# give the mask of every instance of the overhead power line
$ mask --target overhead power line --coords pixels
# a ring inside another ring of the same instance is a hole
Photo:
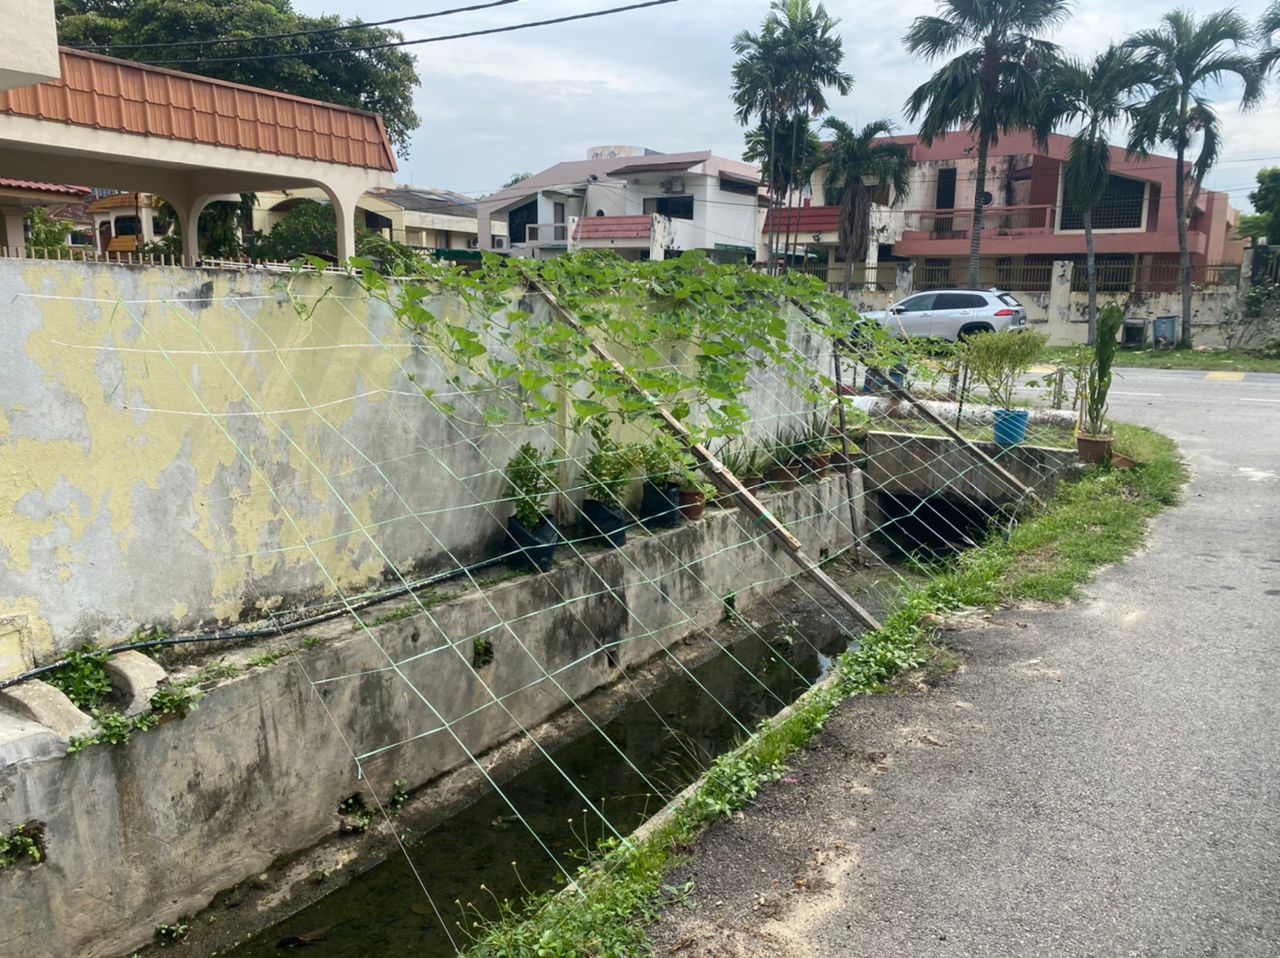
[[[194,65],[233,62],[238,63],[379,50],[434,43],[504,33],[601,17],[678,2],[680,0],[648,0],[642,2],[579,14],[426,38],[364,45],[245,56],[163,60],[161,66]]]
[[[486,2],[432,12],[369,22],[356,22],[335,26],[272,34],[177,41],[163,41],[129,44],[91,44],[71,48],[89,51],[109,50],[114,51],[183,47],[188,46],[206,46],[215,44],[242,43],[331,34],[361,29],[383,27],[396,24],[437,18],[513,4],[521,0],[490,0]]]

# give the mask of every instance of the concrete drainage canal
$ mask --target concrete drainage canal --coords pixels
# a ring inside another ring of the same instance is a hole
[[[395,854],[343,887],[235,949],[218,953],[243,958],[266,958],[288,948],[309,946],[308,953],[343,958],[376,955],[386,958],[445,958],[456,953],[441,920],[461,946],[475,919],[497,915],[496,902],[555,887],[563,878],[547,852],[571,871],[597,842],[607,836],[601,815],[621,834],[628,834],[695,778],[714,757],[730,747],[761,719],[777,712],[825,674],[851,638],[800,596],[793,596],[793,620],[767,625],[765,634],[739,640],[686,671],[668,661],[636,680],[657,686],[601,723],[601,733],[591,729],[500,786],[504,797],[491,793],[424,834],[411,836],[406,855]],[[567,779],[595,801],[598,812],[587,810]],[[625,759],[605,743],[604,736],[621,747]],[[418,875],[429,890],[435,907],[424,896]],[[715,637],[722,644],[733,632]]]

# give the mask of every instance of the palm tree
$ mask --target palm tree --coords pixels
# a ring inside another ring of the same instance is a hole
[[[1073,58],[1056,61],[1044,79],[1039,119],[1035,132],[1037,141],[1044,148],[1053,129],[1060,124],[1083,125],[1072,141],[1063,170],[1064,192],[1074,210],[1080,211],[1085,237],[1088,298],[1087,321],[1087,341],[1091,346],[1096,339],[1097,317],[1097,283],[1092,214],[1109,186],[1111,147],[1108,138],[1109,130],[1127,118],[1133,106],[1131,99],[1136,89],[1142,85],[1143,72],[1129,50],[1112,45],[1088,63]]]
[[[784,124],[803,114],[808,119],[827,110],[826,89],[833,88],[844,96],[852,88],[853,76],[842,70],[843,44],[835,29],[839,21],[830,16],[821,2],[815,6],[808,0],[774,0],[758,34],[743,30],[732,39],[731,48],[738,57],[732,68],[733,87],[732,100],[737,118],[744,126],[758,120],[759,129],[768,137],[771,166],[766,172],[774,205],[778,200],[786,179],[780,153],[791,152],[790,169],[796,169],[795,157],[800,153],[802,134],[793,125],[790,145],[778,137]],[[770,253],[772,257],[775,228],[771,228]]]
[[[824,127],[832,132],[833,138],[819,164],[826,170],[825,199],[827,205],[840,205],[838,245],[837,254],[844,263],[843,292],[847,299],[851,286],[854,261],[865,261],[870,246],[870,218],[873,186],[889,188],[889,201],[895,206],[905,198],[909,190],[911,165],[909,151],[904,145],[885,139],[895,131],[889,119],[881,119],[867,124],[859,131],[834,116],[828,116]]]
[[[1232,10],[1217,11],[1199,20],[1188,11],[1176,10],[1165,14],[1157,27],[1137,32],[1124,45],[1135,51],[1145,71],[1151,94],[1148,100],[1134,110],[1129,146],[1130,153],[1145,157],[1158,143],[1171,143],[1175,151],[1175,213],[1177,222],[1182,286],[1182,346],[1191,346],[1191,275],[1187,236],[1189,221],[1188,204],[1194,210],[1204,177],[1216,162],[1222,142],[1218,116],[1205,91],[1235,76],[1242,84],[1241,107],[1246,110],[1261,98],[1263,83],[1257,61],[1239,49],[1254,33],[1247,21]],[[1188,171],[1186,157],[1197,135],[1201,139],[1198,155]],[[1188,172],[1191,178],[1190,197],[1187,192]]]
[[[775,130],[767,130],[761,125],[746,134],[743,159],[756,164],[769,171],[768,180],[772,194],[790,197],[803,189],[820,153],[821,142],[807,115],[799,114],[779,120]],[[777,229],[774,223],[770,229]],[[787,224],[788,235],[791,227]]]
[[[1258,67],[1264,74],[1268,73],[1280,58],[1280,48],[1274,44],[1274,34],[1280,30],[1280,0],[1275,0],[1262,15],[1258,25],[1256,38],[1261,49],[1258,55]]]
[[[909,96],[903,111],[913,121],[921,119],[920,138],[926,146],[955,127],[967,129],[977,138],[977,178],[970,236],[969,284],[975,288],[978,284],[983,214],[989,150],[1001,135],[1015,129],[1034,128],[1039,97],[1038,70],[1056,57],[1057,46],[1036,37],[1066,19],[1069,0],[941,0],[939,15],[917,17],[903,40],[908,50],[930,61],[961,50]]]

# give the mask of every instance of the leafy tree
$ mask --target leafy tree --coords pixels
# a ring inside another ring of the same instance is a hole
[[[26,245],[31,249],[45,255],[65,245],[67,240],[74,228],[71,222],[55,220],[45,207],[34,207],[27,217],[30,231],[30,237]]]
[[[1104,196],[1110,181],[1110,144],[1107,133],[1128,118],[1135,92],[1141,85],[1143,74],[1129,50],[1111,45],[1088,63],[1073,59],[1057,60],[1047,72],[1036,132],[1036,139],[1044,145],[1055,126],[1080,124],[1082,129],[1073,137],[1063,170],[1064,186],[1073,207],[1081,212],[1086,244],[1086,269],[1088,294],[1087,343],[1093,345],[1097,331],[1097,281],[1092,212]]]
[[[516,185],[528,179],[533,175],[529,172],[514,173],[503,185],[501,189],[507,189]]]
[[[903,40],[909,52],[931,61],[960,51],[911,94],[903,109],[910,120],[920,120],[920,138],[927,145],[956,127],[970,131],[977,139],[977,177],[970,235],[969,284],[978,286],[985,190],[989,151],[1003,133],[1035,127],[1040,96],[1039,70],[1056,57],[1057,46],[1038,37],[1066,20],[1068,0],[941,0],[938,15],[917,17]]]
[[[791,196],[801,191],[821,152],[821,142],[807,115],[799,114],[780,120],[775,130],[767,130],[761,125],[746,134],[743,159],[772,172],[770,187],[776,196]],[[783,218],[788,234],[792,224]],[[770,229],[776,231],[777,223],[773,222]]]
[[[59,39],[65,46],[100,47],[99,52],[263,88],[381,113],[390,139],[402,156],[406,154],[409,137],[421,122],[413,109],[413,91],[418,82],[414,57],[400,48],[341,52],[348,48],[392,42],[404,38],[399,32],[371,27],[275,39],[253,39],[263,36],[344,26],[354,22],[335,16],[308,17],[294,11],[289,0],[56,0]],[[249,59],[264,54],[297,54],[329,50],[339,52],[259,60]],[[139,44],[172,44],[192,41],[189,45],[129,48]],[[229,37],[245,39],[215,44],[210,41]]]
[[[775,210],[788,182],[788,172],[798,169],[797,159],[806,143],[807,120],[827,111],[826,90],[833,87],[842,96],[850,91],[854,78],[842,69],[843,43],[836,31],[839,20],[831,17],[821,2],[815,6],[808,0],[774,0],[758,34],[743,30],[731,40],[731,49],[738,58],[732,67],[733,97],[736,118],[745,126],[756,122],[762,139],[769,141],[766,151],[761,143],[760,154],[769,160],[766,176]],[[770,252],[771,257],[776,226],[771,228]],[[785,164],[781,161],[784,154],[790,157]],[[799,116],[806,120],[802,127]]]
[[[207,204],[201,212],[197,228],[201,255],[215,259],[235,259],[245,252],[242,236],[252,221],[252,210],[256,200],[255,194],[241,194],[241,201],[218,201]],[[183,254],[182,236],[176,213],[168,202],[161,200],[155,212],[155,220],[158,230],[167,234],[147,246],[146,253],[177,257]]]
[[[1273,217],[1272,213],[1259,213],[1255,214],[1241,214],[1234,233],[1237,238],[1249,240],[1253,246],[1262,241],[1269,238]]]
[[[1219,11],[1198,19],[1189,11],[1177,10],[1164,14],[1159,26],[1136,32],[1125,45],[1136,52],[1147,74],[1151,97],[1134,110],[1129,146],[1130,152],[1145,157],[1156,144],[1171,143],[1175,152],[1175,211],[1178,233],[1182,287],[1182,346],[1191,346],[1191,272],[1187,238],[1190,210],[1194,210],[1203,180],[1218,158],[1222,142],[1218,116],[1209,94],[1218,95],[1221,84],[1234,77],[1242,84],[1241,107],[1248,108],[1262,97],[1262,75],[1255,58],[1240,49],[1254,33],[1247,22],[1232,10]],[[1198,136],[1201,145],[1188,170],[1186,158]]]
[[[840,205],[838,255],[844,263],[843,289],[847,298],[851,286],[853,263],[866,260],[870,243],[871,179],[878,186],[887,186],[894,205],[904,200],[910,187],[910,153],[904,145],[884,139],[893,133],[894,125],[886,118],[867,124],[859,131],[831,115],[824,125],[834,136],[821,162],[826,171],[825,198],[827,205]]]
[[[337,256],[337,233],[334,210],[331,205],[304,199],[296,205],[264,236],[257,243],[258,256],[265,260],[286,261],[305,255],[310,255],[333,258]]]
[[[1249,199],[1257,213],[1270,215],[1273,219],[1280,215],[1280,167],[1272,167],[1258,171],[1256,178],[1258,185],[1257,189],[1249,193]]]

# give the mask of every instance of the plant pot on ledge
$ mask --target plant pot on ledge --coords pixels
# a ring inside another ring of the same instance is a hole
[[[583,503],[583,514],[589,527],[598,538],[610,547],[618,548],[626,545],[626,530],[630,522],[622,510],[609,504],[593,499],[586,499]]]
[[[1094,435],[1083,433],[1076,433],[1078,455],[1081,462],[1089,464],[1101,464],[1109,462],[1112,457],[1112,446],[1114,437],[1108,434],[1100,435]]]
[[[676,527],[682,520],[679,504],[679,483],[667,482],[660,485],[646,481],[643,485],[642,496],[637,516],[647,529],[667,529]]]
[[[707,504],[706,494],[700,490],[680,490],[679,495],[679,510],[684,519],[691,522],[700,520],[704,515]]]
[[[795,488],[800,477],[802,467],[798,465],[790,465],[786,466],[778,465],[769,469],[766,475],[769,484],[781,489],[790,489]]]
[[[508,518],[507,529],[508,536],[514,547],[508,560],[513,567],[521,569],[535,569],[542,572],[547,572],[553,567],[555,550],[560,538],[559,533],[549,516],[544,515],[541,522],[531,529],[514,516]]]
[[[1019,445],[1025,441],[1029,419],[1029,412],[1025,410],[997,409],[993,411],[994,423],[994,440],[997,445],[1004,447],[1011,447]]]

